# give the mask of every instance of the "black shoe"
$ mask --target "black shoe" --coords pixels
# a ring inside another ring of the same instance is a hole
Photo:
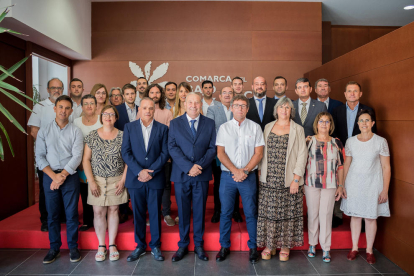
[[[239,223],[243,222],[243,220],[240,213],[237,211],[236,210],[233,214],[233,217],[234,221]]]
[[[249,261],[254,264],[258,262],[259,260],[259,254],[256,248],[251,248],[249,251]]]
[[[138,247],[127,257],[127,261],[130,262],[132,262],[138,260],[140,256],[144,255],[145,253],[146,255],[145,249]]]
[[[89,225],[82,225],[79,229],[79,231],[86,231],[93,226]]]
[[[212,215],[211,222],[214,223],[218,223],[220,220],[220,212],[214,212],[213,217]]]
[[[70,258],[70,262],[79,262],[81,259],[82,258],[78,249],[79,248],[72,248],[74,249],[70,249],[70,254],[69,252]]]
[[[200,260],[204,261],[208,261],[209,259],[208,255],[207,254],[204,250],[202,246],[199,246],[194,248],[194,251],[197,255]]]
[[[217,262],[221,262],[225,260],[228,255],[230,254],[230,250],[229,248],[221,247],[220,251],[218,252],[216,256],[216,260]]]
[[[119,224],[125,223],[128,219],[128,215],[126,214],[119,214]]]
[[[336,228],[341,225],[343,224],[343,220],[341,218],[334,216],[333,215],[332,224],[332,228]]]
[[[56,251],[52,249],[51,248],[45,257],[43,261],[44,264],[48,264],[53,262],[57,259],[56,258],[60,256],[60,251]]]
[[[173,262],[177,262],[181,260],[187,253],[188,255],[188,248],[186,247],[180,247],[174,255],[173,254],[172,260]]]
[[[164,261],[165,258],[164,257],[162,254],[161,250],[157,247],[156,247],[151,250],[151,254],[153,255],[155,260],[158,261]]]
[[[127,209],[127,214],[129,215],[133,215],[133,212],[131,208],[129,206]]]
[[[42,222],[40,230],[43,232],[48,232],[48,225],[47,221],[43,222]]]

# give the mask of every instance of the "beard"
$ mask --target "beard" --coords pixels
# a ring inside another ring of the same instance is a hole
[[[260,93],[261,92],[254,91],[254,95],[259,98],[261,98],[265,96],[267,91],[265,89],[264,91]]]

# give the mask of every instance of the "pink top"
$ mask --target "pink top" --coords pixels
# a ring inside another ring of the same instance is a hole
[[[154,115],[154,119],[158,122],[168,126],[169,128],[170,124],[170,121],[173,119],[171,111],[165,108],[164,109],[160,109],[158,104],[156,104],[155,112]],[[137,115],[136,119],[138,120],[140,117],[140,112],[138,112]]]

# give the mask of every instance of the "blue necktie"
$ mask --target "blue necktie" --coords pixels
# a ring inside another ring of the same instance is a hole
[[[196,121],[198,120],[192,120],[190,121],[191,123],[191,129],[193,136],[194,139],[196,136],[196,130],[194,126]]]
[[[260,120],[262,123],[263,119],[263,102],[264,98],[260,99],[256,99],[258,102],[259,100],[259,114]]]

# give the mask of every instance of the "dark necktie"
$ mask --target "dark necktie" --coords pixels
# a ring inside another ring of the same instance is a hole
[[[190,121],[191,123],[191,129],[193,136],[194,139],[196,136],[195,122],[198,120],[192,120]]]

